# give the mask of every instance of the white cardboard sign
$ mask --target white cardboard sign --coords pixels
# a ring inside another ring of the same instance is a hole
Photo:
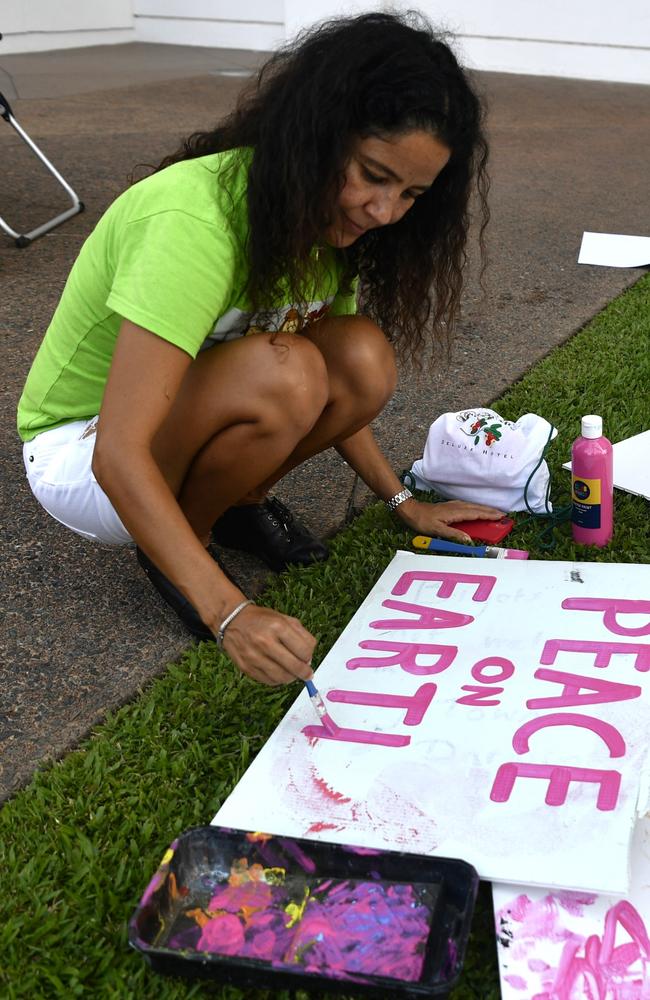
[[[583,235],[577,263],[605,266],[628,267],[640,267],[650,264],[650,236],[626,235],[591,232],[585,231]]]
[[[650,566],[472,559],[398,552],[318,669],[316,681],[338,730],[333,737],[320,723],[303,691],[213,820],[227,826],[357,845],[464,858],[486,879],[623,894],[628,886],[628,853],[650,729]]]
[[[626,897],[619,898],[588,893],[562,892],[500,884],[493,887],[502,1000],[584,1000],[591,997],[606,1000],[646,1000],[650,995],[650,817],[638,821],[633,840],[631,888]]]

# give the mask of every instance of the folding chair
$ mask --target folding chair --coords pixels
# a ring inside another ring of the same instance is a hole
[[[0,228],[14,239],[17,247],[25,247],[33,240],[59,225],[69,218],[84,210],[84,206],[75,192],[18,123],[13,115],[10,104],[0,91],[0,116],[14,128],[24,141],[42,162],[68,194],[73,206],[41,225],[24,234],[19,233],[13,229],[0,217]]]

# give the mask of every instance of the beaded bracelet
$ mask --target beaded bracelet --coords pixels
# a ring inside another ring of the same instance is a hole
[[[215,637],[218,648],[222,650],[225,631],[229,625],[240,612],[246,607],[255,603],[254,601],[249,599],[242,602],[227,616],[221,624]]]

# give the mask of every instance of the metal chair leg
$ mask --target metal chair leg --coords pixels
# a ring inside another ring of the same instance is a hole
[[[72,207],[39,226],[26,233],[21,234],[13,229],[0,217],[0,229],[15,240],[16,246],[25,247],[33,240],[59,225],[68,219],[84,210],[84,204],[80,200],[76,193],[33,141],[16,120],[7,99],[0,92],[0,116],[13,127],[24,141],[42,162],[67,193],[72,203]]]

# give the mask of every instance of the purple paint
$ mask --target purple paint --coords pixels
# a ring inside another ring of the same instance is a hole
[[[419,885],[399,882],[380,883],[337,878],[291,878],[278,885],[279,871],[274,869],[274,877],[266,881],[267,873],[272,871],[255,866],[247,872],[238,866],[227,882],[215,884],[206,909],[194,907],[183,911],[175,921],[168,940],[170,947],[266,961],[277,967],[288,967],[335,978],[352,979],[359,975],[376,975],[414,983],[421,978],[425,951],[433,914],[433,907],[423,903]]]
[[[129,942],[146,956],[154,970],[222,979],[228,969],[236,982],[241,976],[253,985],[269,988],[274,980],[307,988],[322,981],[339,981],[343,989],[358,983],[391,986],[391,997],[410,996],[414,987],[451,986],[458,977],[467,940],[478,879],[475,871],[463,862],[390,852],[211,826],[189,830],[180,837],[163,882],[156,878],[153,893],[148,891],[145,906],[139,906],[129,924]],[[326,786],[322,790],[336,808],[339,801],[336,790]],[[452,927],[454,944],[443,948]],[[340,808],[350,811],[350,802]]]

